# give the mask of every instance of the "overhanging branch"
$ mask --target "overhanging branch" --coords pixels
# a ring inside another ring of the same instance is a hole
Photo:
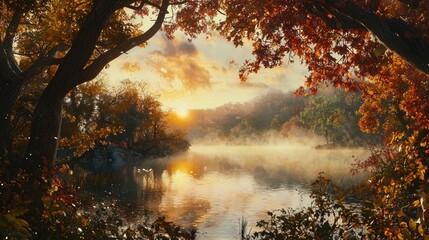
[[[365,28],[362,24],[347,16],[337,11],[333,11],[329,9],[324,5],[316,1],[309,3],[311,2],[304,3],[304,4],[308,11],[309,11],[313,14],[321,18],[330,28],[335,29],[345,29],[343,30],[352,29],[365,29]]]
[[[340,11],[361,23],[381,41],[387,48],[396,53],[409,63],[419,70],[428,75],[429,75],[429,44],[427,43],[416,34],[417,31],[403,21],[397,20],[393,21],[384,19],[371,12],[366,11],[353,3],[348,1],[343,8],[336,8]]]
[[[378,38],[381,43],[394,52],[414,67],[429,76],[429,44],[423,39],[419,37],[416,30],[404,21],[400,19],[386,19],[379,16],[358,6],[350,1],[344,1],[340,2],[327,0],[322,3],[319,1],[314,1],[306,5],[307,9],[313,14],[318,16],[330,27],[334,29],[362,29],[362,26]]]
[[[135,37],[124,41],[114,48],[109,50],[101,55],[93,61],[91,65],[87,66],[83,71],[77,78],[77,85],[91,80],[95,78],[104,68],[107,64],[118,57],[124,53],[137,46],[144,43],[154,36],[161,28],[167,13],[166,9],[168,8],[169,4],[169,0],[163,0],[160,11],[154,23],[147,31],[140,35]]]

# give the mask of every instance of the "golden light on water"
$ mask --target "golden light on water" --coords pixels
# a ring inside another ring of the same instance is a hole
[[[152,159],[142,162],[140,168],[139,180],[144,192],[144,206],[152,206],[161,215],[181,226],[191,228],[197,228],[199,239],[215,240],[220,239],[235,239],[239,230],[238,220],[244,216],[248,222],[249,226],[256,226],[257,221],[267,218],[266,211],[284,208],[298,209],[309,206],[311,202],[309,188],[315,177],[321,170],[336,183],[346,185],[362,181],[366,178],[365,174],[350,176],[349,167],[353,160],[351,156],[356,155],[362,156],[368,152],[364,149],[351,149],[317,150],[301,143],[290,141],[286,141],[275,145],[194,145],[189,152],[164,158]],[[191,111],[186,121],[190,121],[193,117]],[[312,142],[307,138],[306,143]]]

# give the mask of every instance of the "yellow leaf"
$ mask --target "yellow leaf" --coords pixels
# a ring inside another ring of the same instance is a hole
[[[352,74],[349,72],[348,71],[347,76],[350,78],[352,78]]]
[[[402,210],[396,215],[399,217],[405,217],[406,215]]]
[[[424,236],[424,231],[422,225],[419,225],[418,227],[418,231],[419,235]]]
[[[420,204],[420,200],[415,200],[412,205],[415,207],[418,207]]]
[[[416,229],[416,221],[415,221],[412,219],[410,219],[409,222],[409,226],[412,231],[415,231]]]

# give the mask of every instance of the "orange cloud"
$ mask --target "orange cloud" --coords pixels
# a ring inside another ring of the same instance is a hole
[[[182,84],[173,84],[176,86],[182,86],[188,90],[194,90],[200,88],[211,88],[211,78],[209,70],[205,66],[204,61],[195,46],[188,42],[177,40],[170,40],[164,39],[163,50],[156,50],[152,52],[152,58],[146,62],[155,69],[158,73],[160,75],[170,83],[180,81]]]
[[[134,63],[130,62],[126,61],[128,62],[124,62],[121,67],[121,70],[128,72],[136,72],[141,70],[140,65],[139,63]]]

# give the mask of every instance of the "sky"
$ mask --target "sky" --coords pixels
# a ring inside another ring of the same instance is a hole
[[[169,40],[160,32],[150,40],[145,48],[135,48],[112,62],[102,75],[110,84],[114,85],[125,79],[137,82],[141,81],[147,83],[150,92],[158,95],[165,110],[182,111],[190,109],[199,109],[214,108],[227,103],[245,102],[273,89],[285,91],[294,90],[303,85],[306,72],[306,68],[297,64],[287,65],[271,69],[263,70],[256,74],[251,75],[245,83],[241,83],[238,76],[238,69],[245,59],[251,58],[251,49],[249,45],[237,48],[231,43],[217,35],[212,35],[211,37],[201,36],[189,42],[185,36],[180,34],[173,40]]]

